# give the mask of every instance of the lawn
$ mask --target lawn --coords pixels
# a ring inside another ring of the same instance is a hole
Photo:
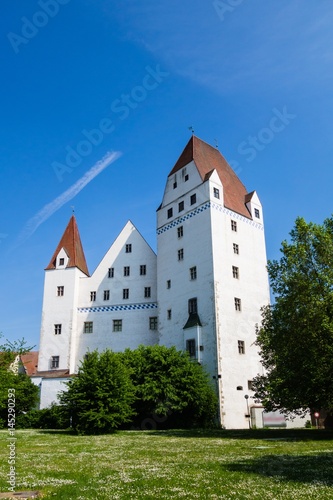
[[[16,491],[37,489],[43,492],[44,500],[55,499],[63,500],[158,499],[182,498],[189,499],[204,499],[263,500],[314,499],[318,500],[333,499],[333,433],[317,430],[185,431],[122,431],[112,435],[83,437],[60,431],[16,430]],[[5,431],[0,431],[1,446],[0,491],[9,491],[6,476],[9,470],[7,440],[9,434]]]

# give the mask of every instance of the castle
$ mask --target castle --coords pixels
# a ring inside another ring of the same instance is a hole
[[[79,363],[89,350],[110,348],[115,351],[146,345],[161,344],[187,350],[192,359],[202,364],[208,373],[219,397],[219,418],[221,426],[228,428],[248,428],[250,419],[254,425],[263,411],[253,397],[252,380],[262,369],[256,345],[256,326],[261,320],[260,308],[269,302],[269,294],[262,205],[255,191],[248,193],[245,187],[218,150],[193,135],[168,175],[162,201],[157,211],[157,256],[133,224],[127,223],[93,273],[89,274],[76,220],[73,214],[45,271],[45,277],[38,370],[32,380],[40,386],[41,408],[48,407],[71,375],[77,373]]]

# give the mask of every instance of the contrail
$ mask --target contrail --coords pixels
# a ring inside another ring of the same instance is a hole
[[[33,234],[40,225],[44,222],[54,213],[70,200],[72,199],[90,182],[107,167],[121,156],[122,152],[108,152],[104,157],[93,165],[79,180],[63,193],[52,201],[44,206],[37,214],[30,218],[19,235],[15,247],[20,245]]]

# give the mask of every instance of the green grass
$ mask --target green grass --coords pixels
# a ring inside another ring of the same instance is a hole
[[[271,500],[307,499],[324,500],[333,498],[333,433],[318,430],[188,431],[122,431],[113,435],[99,436],[77,436],[61,431],[16,430],[16,452],[17,482],[16,491],[32,489],[42,490],[45,500],[56,499],[66,500],[155,499],[159,500],[176,498],[195,499]],[[0,472],[0,491],[8,491],[6,476],[9,470],[7,447],[2,445],[0,452],[1,461]],[[0,441],[6,445],[8,435],[7,431],[0,431]]]

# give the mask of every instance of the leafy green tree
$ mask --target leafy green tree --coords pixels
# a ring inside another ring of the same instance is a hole
[[[268,263],[268,270],[272,289],[275,296],[275,303],[263,309],[261,326],[258,330],[257,343],[260,349],[263,363],[268,375],[257,377],[255,381],[257,397],[261,398],[267,410],[280,409],[285,412],[304,413],[307,409],[316,410],[324,409],[333,411],[333,233],[333,218],[326,219],[323,224],[306,223],[303,218],[298,218],[290,234],[291,242],[284,241],[281,248],[282,256],[279,261],[275,260]]]
[[[98,434],[112,432],[125,422],[130,421],[133,415],[132,405],[134,398],[134,389],[127,369],[116,354],[109,350],[105,350],[102,354],[95,351],[89,353],[81,364],[78,375],[67,383],[68,389],[60,394],[60,403],[71,419],[73,428],[78,432],[84,434]]]
[[[130,370],[132,380],[136,390],[136,398],[134,405],[136,416],[134,423],[138,428],[162,428],[204,426],[212,426],[215,422],[217,411],[217,399],[215,393],[208,380],[208,376],[201,366],[196,362],[191,361],[187,353],[178,351],[175,347],[168,348],[160,345],[142,346],[135,350],[127,350],[119,355]]]
[[[26,345],[26,341],[24,339],[12,342],[6,340],[0,347],[0,427],[6,427],[8,415],[8,389],[15,389],[15,415],[17,419],[22,414],[36,407],[39,397],[39,390],[37,386],[31,382],[31,380],[26,374],[17,374],[11,369],[11,365],[15,360],[17,356],[28,352],[33,348]]]

